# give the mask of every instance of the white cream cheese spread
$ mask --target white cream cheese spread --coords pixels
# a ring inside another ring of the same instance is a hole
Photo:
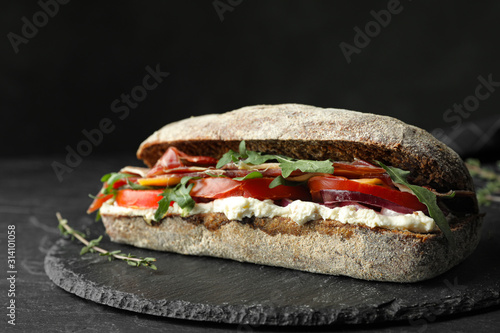
[[[409,214],[381,214],[371,209],[365,209],[354,206],[347,206],[331,208],[316,203],[297,200],[284,207],[275,205],[272,200],[258,200],[253,198],[235,197],[224,198],[205,203],[199,203],[186,215],[191,215],[203,213],[223,213],[229,220],[241,220],[246,217],[273,217],[280,216],[289,218],[301,226],[311,220],[324,219],[335,220],[347,224],[354,224],[365,225],[369,227],[380,227],[390,229],[406,230],[421,233],[429,232],[437,229],[434,220],[420,211]],[[156,209],[136,209],[117,206],[108,200],[101,208],[101,214],[109,214],[129,216],[141,216],[148,221],[152,221]],[[183,215],[182,209],[175,203],[168,210],[168,214]]]

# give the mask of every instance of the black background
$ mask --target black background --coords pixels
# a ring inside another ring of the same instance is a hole
[[[0,89],[2,155],[31,154],[65,154],[67,145],[74,148],[85,138],[81,131],[97,128],[102,118],[110,118],[116,130],[103,136],[102,142],[92,148],[92,155],[112,152],[134,152],[146,137],[164,124],[193,115],[224,112],[247,105],[295,102],[325,107],[337,107],[394,116],[430,131],[436,128],[447,128],[455,124],[442,118],[445,110],[473,95],[480,76],[492,75],[494,81],[500,82],[499,58],[500,2],[496,1],[400,1],[401,12],[391,16],[391,21],[348,63],[339,46],[341,42],[353,44],[356,26],[364,30],[366,24],[375,20],[370,12],[387,9],[389,1],[234,1],[221,0],[232,7],[220,16],[211,1],[72,1],[59,7],[58,13],[49,19],[27,43],[19,45],[17,54],[8,38],[10,32],[22,36],[23,16],[33,23],[33,15],[42,9],[36,1],[2,1],[0,57],[1,62]],[[147,66],[157,66],[169,76],[122,120],[111,109],[111,103],[142,83]],[[499,114],[500,92],[494,92],[466,119],[462,117],[460,121],[489,119]]]

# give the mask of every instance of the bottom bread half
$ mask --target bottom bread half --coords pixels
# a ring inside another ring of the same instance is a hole
[[[102,218],[107,232],[112,241],[154,250],[174,252],[189,255],[210,256],[231,259],[240,261],[333,275],[342,275],[367,280],[401,282],[416,282],[434,277],[448,270],[463,260],[473,252],[479,242],[482,219],[480,215],[473,215],[451,222],[456,247],[451,247],[441,232],[425,234],[346,224],[331,220],[319,220],[311,221],[301,226],[286,218],[246,218],[242,221],[228,220],[221,213],[210,213],[185,217],[169,216],[158,223],[149,224],[141,216],[119,216],[102,214]]]

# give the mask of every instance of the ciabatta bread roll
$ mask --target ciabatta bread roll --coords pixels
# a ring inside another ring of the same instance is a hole
[[[249,106],[227,113],[194,117],[166,125],[141,144],[137,155],[149,168],[124,168],[121,172],[105,179],[105,185],[88,211],[99,209],[107,233],[112,241],[160,251],[170,251],[190,255],[210,256],[326,274],[343,275],[367,280],[405,282],[421,281],[441,274],[460,262],[473,252],[479,241],[481,222],[471,178],[463,162],[456,153],[425,131],[390,117],[344,110],[319,108],[295,104]],[[426,191],[427,200],[420,198],[417,192]],[[405,180],[395,179],[402,175]]]

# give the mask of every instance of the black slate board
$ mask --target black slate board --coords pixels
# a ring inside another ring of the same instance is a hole
[[[440,316],[464,312],[500,304],[500,268],[498,257],[500,251],[498,215],[500,211],[497,207],[488,214],[484,224],[482,241],[474,254],[464,262],[441,276],[428,281],[412,284],[399,284],[363,281],[345,277],[335,277],[206,257],[197,257],[152,251],[111,243],[107,237],[101,242],[102,247],[111,250],[118,249],[143,257],[156,257],[158,270],[131,267],[121,261],[108,262],[107,258],[94,254],[78,255],[82,244],[61,238],[48,252],[45,259],[45,272],[55,284],[67,291],[89,300],[121,309],[153,315],[194,320],[257,325],[299,325],[358,324],[399,320],[417,322],[421,319],[432,320]],[[94,224],[89,229],[91,238],[105,233],[101,224]]]

